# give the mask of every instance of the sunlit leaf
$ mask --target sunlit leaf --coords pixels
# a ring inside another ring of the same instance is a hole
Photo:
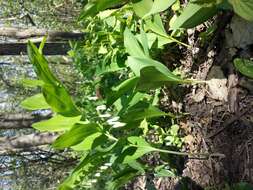
[[[176,0],[154,0],[154,2],[151,9],[144,17],[150,16],[150,15],[158,13],[166,10],[174,3],[175,3]]]
[[[70,117],[80,115],[80,112],[75,105],[71,98],[66,89],[57,78],[53,75],[48,66],[48,62],[44,56],[40,53],[38,49],[33,43],[29,41],[28,44],[28,54],[29,58],[35,69],[35,71],[37,75],[44,83],[42,87],[43,94],[47,103],[51,106],[52,110],[63,115],[64,116],[68,116]]]
[[[28,98],[27,98],[21,102],[21,105],[24,109],[31,110],[48,109],[50,108],[50,107],[47,102],[46,102],[44,97],[43,94],[39,93],[41,94],[37,94]]]
[[[235,12],[236,13],[243,18],[250,21],[253,21],[253,1],[251,0],[229,0],[229,1],[232,5]]]
[[[29,87],[33,88],[37,87],[41,86],[39,87],[43,86],[44,82],[42,80],[30,79],[22,79],[21,82],[25,87]]]
[[[137,16],[142,17],[149,13],[153,5],[153,1],[151,0],[139,0],[141,1],[137,1],[136,3],[133,3],[133,7],[134,11],[135,12]]]
[[[139,44],[137,39],[136,38],[127,27],[124,32],[124,45],[127,51],[131,56],[145,57],[148,55],[145,55],[145,54],[140,44]]]
[[[135,136],[130,136],[132,137],[128,137],[128,141],[131,143],[129,147],[125,149],[123,153],[122,154],[123,159],[122,162],[124,163],[128,163],[133,161],[141,157],[146,154],[156,150],[156,149],[149,145],[143,138]],[[121,157],[120,159],[122,159]]]
[[[35,123],[32,124],[32,127],[38,130],[43,131],[51,131],[49,132],[61,131],[70,130],[74,124],[81,120],[81,116],[73,117],[66,117],[59,115],[55,115],[54,117],[48,120]]]
[[[186,7],[184,9],[181,15],[175,19],[173,23],[170,25],[171,29],[188,28],[192,28],[202,23],[212,17],[218,12],[218,8],[214,6],[215,7],[203,7],[197,4],[192,3],[188,3]]]
[[[114,6],[120,5],[126,1],[124,0],[93,0],[95,1],[91,1],[87,4],[85,6],[81,12],[79,18],[79,20],[83,19],[88,16],[94,16],[100,12],[101,11],[103,11],[109,8],[116,7]]]

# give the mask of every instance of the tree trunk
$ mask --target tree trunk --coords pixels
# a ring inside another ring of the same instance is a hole
[[[0,46],[0,55],[14,55],[27,54],[27,43],[1,43]],[[43,54],[46,55],[66,55],[67,53],[70,49],[68,42],[48,42],[50,43],[46,43],[43,50]],[[36,43],[34,44],[38,47],[40,43]]]
[[[55,31],[51,31],[44,29],[31,28],[27,29],[7,27],[3,27],[1,28],[0,29],[0,36],[7,37],[12,39],[16,39],[17,41],[10,43],[7,39],[5,44],[5,42],[0,44],[0,55],[14,55],[27,54],[27,41],[30,40],[34,42],[38,47],[43,36],[47,36],[47,41],[43,50],[44,55],[66,55],[70,48],[68,41],[69,40],[79,40],[83,38],[85,34],[84,33],[76,32],[67,32]]]
[[[36,37],[40,37],[47,36],[47,40],[50,41],[56,41],[61,40],[59,41],[66,40],[73,40],[80,39],[84,37],[84,33],[76,32],[70,32],[54,31],[50,31],[45,29],[29,28],[28,29],[22,28],[5,27],[1,27],[3,28],[0,28],[0,36],[3,36],[11,38],[20,39],[27,39]]]
[[[46,119],[49,119],[51,116],[51,114],[45,115],[46,116],[38,115],[34,116],[30,114],[23,114],[19,113],[21,114],[14,114],[4,115],[0,115],[0,130],[15,129],[17,129],[30,128],[33,123],[36,122]]]
[[[1,137],[0,140],[0,152],[4,151],[8,151],[12,152],[12,150],[21,149],[28,149],[30,148],[39,146],[53,143],[55,139],[59,136],[58,134],[46,133],[38,133],[40,134],[35,133],[33,134],[25,135],[21,136],[7,137]]]

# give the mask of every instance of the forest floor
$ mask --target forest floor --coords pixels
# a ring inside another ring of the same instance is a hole
[[[205,159],[189,159],[185,161],[185,165],[183,170],[183,174],[202,187],[215,187],[219,190],[226,183],[231,184],[241,182],[246,182],[253,183],[253,118],[253,82],[238,74],[235,70],[233,64],[234,57],[249,58],[253,58],[253,52],[252,46],[253,38],[253,25],[244,21],[238,17],[227,14],[218,16],[217,21],[217,29],[212,38],[205,46],[201,45],[198,35],[205,26],[200,26],[193,30],[188,30],[188,41],[193,48],[187,51],[185,58],[181,61],[183,70],[192,73],[194,78],[200,80],[211,80],[207,85],[198,85],[191,89],[184,95],[182,103],[182,110],[190,114],[181,123],[181,127],[185,133],[187,142],[184,149],[190,152],[198,152],[219,153],[215,156]],[[191,189],[197,189],[192,186]]]
[[[226,184],[230,185],[240,182],[247,182],[253,184],[253,87],[253,81],[246,78],[236,72],[233,65],[233,60],[235,57],[248,58],[253,58],[253,25],[237,17],[230,14],[220,15],[214,21],[217,28],[211,37],[203,44],[199,35],[201,32],[206,30],[206,25],[201,25],[194,29],[188,30],[188,43],[192,48],[182,48],[178,53],[178,62],[181,66],[181,70],[187,75],[199,80],[209,80],[208,84],[202,84],[189,87],[178,87],[177,92],[174,96],[170,92],[165,90],[161,99],[161,108],[168,111],[174,111],[187,113],[188,115],[180,120],[180,126],[186,141],[183,150],[188,152],[199,153],[209,153],[214,155],[206,159],[188,158],[184,160],[181,172],[187,182],[186,189],[190,190],[207,189],[224,189]],[[160,190],[177,189],[184,189],[178,179],[172,180],[168,178],[166,179],[159,179],[154,181],[156,188]],[[174,67],[170,63],[175,61],[175,54],[171,56],[171,49],[162,58],[164,63],[168,63],[167,67]],[[138,180],[139,187],[141,180]],[[136,185],[134,188],[138,189]]]

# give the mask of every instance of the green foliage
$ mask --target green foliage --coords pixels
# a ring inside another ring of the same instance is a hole
[[[250,78],[253,78],[253,61],[245,59],[236,58],[234,61],[234,65],[237,70],[244,75]]]
[[[183,10],[182,12],[170,25],[172,29],[185,28],[192,28],[202,23],[215,15],[219,10],[226,9],[232,9],[233,7],[234,12],[243,18],[247,20],[252,21],[253,19],[253,13],[252,15],[253,7],[253,2],[249,0],[217,0],[216,1],[210,0],[191,0]]]
[[[50,107],[47,102],[46,102],[44,97],[41,93],[28,98],[21,102],[21,106],[25,109],[30,110],[47,109],[51,108]]]
[[[54,111],[63,115],[64,116],[75,116],[80,115],[80,113],[73,102],[66,89],[61,83],[51,72],[48,66],[48,62],[42,54],[32,42],[28,42],[28,55],[29,57],[31,62],[35,68],[35,71],[37,75],[44,83],[42,87],[42,91],[45,99],[46,101],[51,107]]]
[[[81,117],[82,116],[70,117],[66,117],[59,115],[55,115],[55,116],[48,120],[34,123],[33,122],[32,127],[40,131],[47,131],[51,132],[62,131],[70,130],[71,127],[76,123],[80,121]],[[37,109],[39,109],[38,107]]]
[[[181,15],[174,20],[170,26],[172,29],[187,28],[192,28],[202,23],[210,18],[215,15],[218,11],[219,10],[215,7],[217,6],[207,7],[196,4],[189,2],[186,7],[183,11]]]
[[[253,7],[253,2],[250,0],[229,0],[229,3],[232,4],[233,8],[235,12],[236,13],[243,18],[250,21],[253,21],[253,13],[252,15]]]

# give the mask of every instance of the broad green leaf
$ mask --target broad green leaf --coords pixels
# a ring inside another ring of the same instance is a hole
[[[87,137],[80,143],[76,145],[71,147],[73,150],[78,151],[82,151],[91,150],[92,148],[92,146],[95,140],[103,134],[101,132],[97,132]]]
[[[146,56],[140,44],[139,44],[137,39],[136,38],[127,27],[124,32],[124,45],[128,53],[132,56],[142,57],[146,57]]]
[[[250,21],[253,21],[253,1],[251,0],[229,0],[229,3],[231,3],[235,12],[236,13],[243,18]]]
[[[144,91],[161,87],[165,85],[175,84],[190,83],[192,82],[189,80],[184,80],[177,76],[172,73],[173,72],[167,71],[166,74],[159,71],[156,67],[152,66],[148,66],[141,69],[140,74],[140,80],[139,80],[136,88],[138,89],[136,90]]]
[[[234,61],[234,65],[237,70],[244,75],[248,77],[253,78],[253,61],[245,59],[236,58]]]
[[[149,105],[146,103],[139,102],[139,103],[133,106],[127,110],[127,112],[122,115],[122,121],[127,123],[128,122],[133,122],[140,121],[146,118],[147,119],[153,118],[156,117],[167,116],[174,117],[172,114],[168,113],[166,113],[151,105]]]
[[[152,66],[156,68],[157,70],[166,75],[169,75],[167,74],[171,73],[167,67],[161,63],[152,59],[148,58],[142,58],[130,56],[128,56],[127,63],[127,64],[135,74],[136,76],[140,76],[140,72],[144,67],[148,67]]]
[[[22,79],[21,82],[24,86],[34,88],[34,87],[38,87],[41,86],[39,87],[43,86],[44,82],[42,80],[30,79]]]
[[[99,125],[94,123],[90,123],[86,124],[76,124],[68,131],[64,133],[64,134],[57,138],[53,145],[56,148],[61,149],[73,146],[81,142],[86,138],[89,136],[98,132],[101,132],[101,129]]]
[[[165,38],[167,39],[167,43],[170,43],[175,42],[181,44],[185,46],[187,46],[187,45],[168,35],[164,27],[162,22],[161,17],[159,14],[158,14],[154,15],[154,16],[150,18],[145,20],[146,24],[145,26],[147,30],[151,30],[152,31],[161,37]]]
[[[145,19],[147,29],[149,29],[153,31],[153,32],[158,34],[162,36],[168,36],[166,31],[163,25],[161,18],[159,14],[157,14],[152,17],[146,20]]]
[[[27,51],[28,49],[28,54],[30,61],[33,65],[36,73],[39,78],[40,79],[45,83],[51,84],[54,85],[59,85],[59,80],[53,75],[48,66],[48,62],[45,57],[41,54],[36,46],[30,41],[28,43]]]
[[[157,48],[161,48],[166,44],[174,42],[174,41],[166,37],[164,37],[160,35],[153,33],[146,33],[147,39],[148,47],[150,50],[156,41],[157,41]],[[141,41],[141,35],[139,34],[137,35],[136,36],[139,41]]]
[[[149,50],[148,39],[146,33],[145,34],[144,30],[141,29],[140,36],[140,41],[142,45],[143,49],[145,53],[145,56],[146,54],[149,58]]]
[[[48,66],[48,62],[44,56],[40,53],[38,49],[33,43],[29,41],[28,44],[28,54],[29,58],[35,69],[35,71],[37,75],[44,83],[42,87],[43,94],[47,103],[51,106],[52,110],[63,115],[64,116],[68,116],[70,117],[80,115],[80,112],[75,105],[71,98],[66,89],[57,78],[53,75]]]
[[[62,115],[67,117],[71,117],[80,115],[80,112],[75,105],[72,100],[70,96],[64,86],[60,85],[56,86],[48,84],[45,84],[43,87],[43,94],[48,104],[51,106],[52,110]]]
[[[74,124],[81,120],[81,116],[71,117],[66,117],[59,115],[55,115],[55,116],[48,120],[35,123],[32,124],[32,127],[38,130],[43,131],[48,131],[52,132],[59,131],[63,131],[70,130]]]
[[[81,12],[79,18],[79,20],[83,19],[88,16],[94,16],[101,11],[103,11],[109,8],[115,7],[115,6],[123,4],[126,1],[124,0],[93,0],[95,1],[91,1],[87,4],[85,6]]]
[[[139,1],[138,1],[132,5],[135,13],[136,13],[136,15],[142,18],[144,16],[149,13],[152,8],[153,4],[153,1],[151,0],[141,0]]]
[[[154,0],[154,2],[151,9],[144,17],[147,17],[153,14],[156,14],[162,12],[166,10],[176,2],[176,0]]]
[[[128,137],[128,141],[131,143],[128,148],[126,148],[122,154],[123,158],[123,163],[130,163],[135,160],[141,157],[146,154],[156,150],[156,149],[149,145],[143,138],[135,136],[130,136],[132,137]]]
[[[215,15],[218,11],[218,8],[214,6],[215,7],[203,7],[197,4],[192,3],[188,3],[186,7],[184,9],[181,15],[175,19],[173,23],[170,25],[171,29],[188,28],[192,28],[204,22]]]
[[[21,105],[24,109],[31,110],[48,109],[50,109],[50,107],[47,102],[46,102],[44,97],[42,93],[35,95],[31,97],[27,98],[23,101],[22,100]]]
[[[139,78],[138,77],[135,77],[128,79],[124,81],[118,86],[114,89],[113,90],[109,95],[107,99],[107,106],[109,106],[113,104],[116,100],[125,94],[131,91],[133,91],[133,90],[135,87],[137,83]]]

